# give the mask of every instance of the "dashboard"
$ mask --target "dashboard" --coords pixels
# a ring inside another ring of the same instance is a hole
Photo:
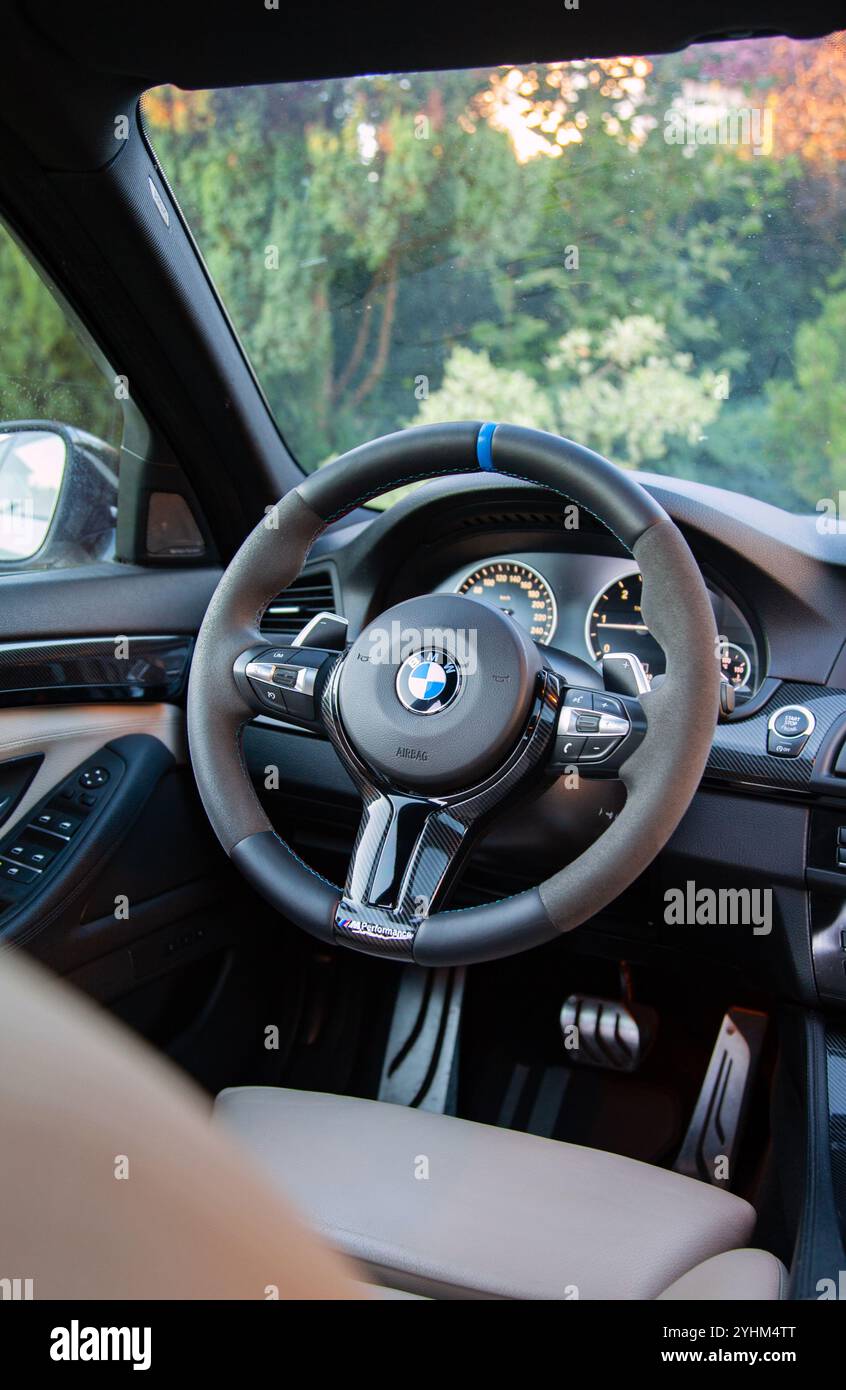
[[[303,578],[305,600],[320,592],[320,608],[333,606],[347,618],[350,638],[395,604],[418,595],[462,591],[504,610],[548,650],[550,664],[572,684],[580,683],[567,662],[597,669],[604,653],[635,651],[654,681],[663,671],[664,655],[643,618],[638,564],[609,528],[588,513],[572,528],[561,498],[526,483],[482,474],[432,480],[375,516],[358,513],[317,539]],[[846,771],[835,776],[827,755],[846,713],[846,684],[846,648],[842,619],[846,597],[846,539],[822,537],[812,516],[800,517],[703,484],[639,475],[686,535],[711,597],[724,677],[735,689],[735,708],[717,726],[703,785],[794,798],[846,794]],[[792,743],[775,724],[783,705],[803,706],[803,736]]]
[[[591,554],[520,551],[487,556],[479,562],[451,570],[437,586],[437,590],[463,593],[500,609],[522,626],[539,645],[554,647],[598,664],[606,653],[631,652],[639,657],[650,679],[665,672],[664,653],[644,623],[641,609],[642,577],[631,559]],[[735,688],[737,700],[748,699],[760,685],[761,667],[758,645],[750,623],[733,599],[709,581],[708,586],[720,641],[719,655],[724,678]]]

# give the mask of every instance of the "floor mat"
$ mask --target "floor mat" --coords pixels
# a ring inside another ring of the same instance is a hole
[[[462,1079],[458,1112],[468,1118],[604,1150],[663,1166],[671,1166],[683,1138],[722,1015],[722,1000],[696,1004],[679,982],[653,979],[638,971],[639,998],[656,1006],[660,1020],[654,1045],[637,1072],[627,1073],[567,1064],[558,1024],[559,1007],[572,988],[607,998],[621,998],[619,970],[609,962],[566,959],[550,953],[546,961],[560,967],[543,970],[538,954],[509,961],[509,968],[492,967],[471,971],[462,1030]]]

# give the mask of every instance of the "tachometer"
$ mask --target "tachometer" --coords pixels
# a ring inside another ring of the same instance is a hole
[[[606,654],[616,652],[630,652],[639,658],[650,678],[666,670],[664,651],[650,633],[643,619],[641,604],[643,579],[639,572],[618,578],[599,593],[589,608],[586,623],[586,642],[591,656],[598,661]]]
[[[650,632],[642,618],[642,575],[635,572],[621,577],[605,587],[595,598],[588,611],[585,628],[586,645],[591,656],[598,662],[607,653],[630,652],[639,657],[650,679],[665,670],[665,654]],[[738,691],[749,692],[754,684],[753,658],[747,649],[723,634],[719,649],[719,658],[723,675]],[[718,623],[725,620],[735,631],[737,624],[725,610],[730,601],[711,590],[712,604],[720,606],[715,613]]]
[[[509,559],[496,559],[473,570],[458,584],[456,592],[481,600],[507,613],[529,633],[535,641],[541,644],[550,644],[557,626],[557,609],[554,594],[548,582],[535,570],[525,563]]]

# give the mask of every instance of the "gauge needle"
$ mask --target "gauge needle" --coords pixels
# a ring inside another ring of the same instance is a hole
[[[637,631],[635,632],[645,633],[649,630],[645,624],[602,622],[598,626],[603,629],[608,628]]]

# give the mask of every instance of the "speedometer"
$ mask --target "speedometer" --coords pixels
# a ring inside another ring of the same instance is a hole
[[[557,627],[557,609],[554,594],[548,582],[532,567],[522,562],[510,559],[497,559],[484,564],[466,575],[457,586],[456,592],[481,600],[506,613],[525,629],[536,642],[546,645],[550,643]]]

